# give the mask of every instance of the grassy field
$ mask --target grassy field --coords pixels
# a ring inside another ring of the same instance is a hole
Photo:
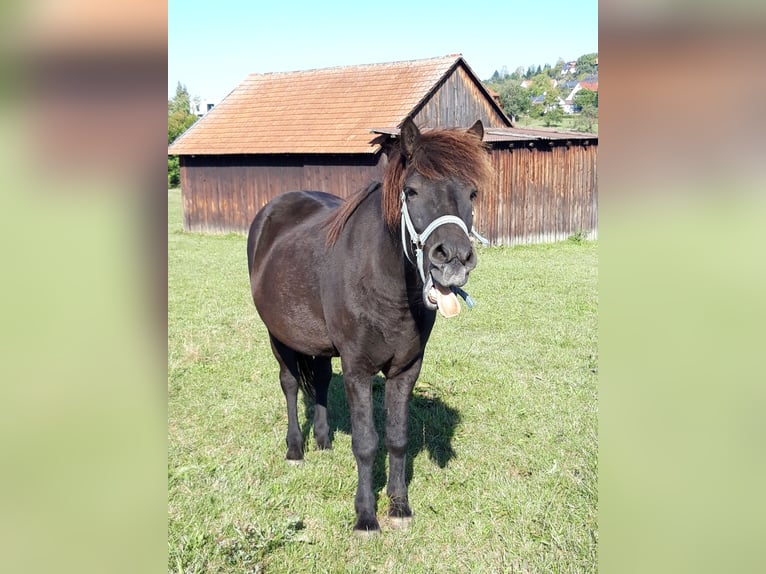
[[[595,572],[597,551],[597,250],[594,242],[567,241],[553,245],[483,249],[467,287],[477,306],[448,321],[438,317],[410,408],[410,501],[416,517],[409,531],[391,531],[384,518],[388,503],[385,493],[386,465],[382,425],[378,425],[381,447],[374,476],[383,535],[369,541],[352,537],[356,475],[339,362],[335,361],[329,412],[334,450],[317,451],[310,436],[304,465],[295,468],[285,463],[286,410],[266,332],[250,299],[244,236],[198,236],[182,232],[180,192],[169,193],[168,252],[168,572],[398,572]],[[382,424],[383,382],[375,381],[376,412]],[[306,405],[301,421],[311,412]]]
[[[522,128],[530,128],[545,127],[545,118],[541,117],[537,118],[533,118],[528,116],[522,116],[513,124],[517,127]],[[568,130],[573,131],[577,131],[578,116],[565,115],[558,125],[551,126],[547,129],[561,130],[564,131]],[[592,128],[589,133],[598,134],[598,119],[594,123]]]

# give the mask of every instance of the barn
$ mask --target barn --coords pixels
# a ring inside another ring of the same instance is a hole
[[[596,162],[598,140],[596,135],[515,129],[503,110],[459,54],[439,58],[293,72],[250,75],[213,109],[170,145],[167,154],[180,157],[184,221],[186,231],[217,233],[246,232],[255,213],[272,197],[287,190],[306,189],[324,191],[347,197],[379,177],[391,146],[398,136],[398,125],[409,114],[422,129],[441,127],[468,127],[481,118],[496,171],[495,185],[484,192],[476,210],[475,226],[496,245],[558,240],[578,232],[594,235],[597,227],[596,199],[597,195]]]

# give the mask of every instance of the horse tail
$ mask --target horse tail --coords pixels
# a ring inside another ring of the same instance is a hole
[[[252,275],[254,264],[254,260],[259,238],[262,230],[264,219],[263,217],[256,216],[251,224],[248,234],[247,243],[248,274]]]
[[[298,383],[300,388],[306,396],[315,399],[315,390],[314,365],[315,359],[311,356],[299,353],[296,353],[296,360],[298,375]]]

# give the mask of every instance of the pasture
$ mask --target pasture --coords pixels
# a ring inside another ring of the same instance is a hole
[[[285,462],[286,411],[275,359],[250,297],[244,236],[203,236],[183,233],[180,191],[170,190],[168,203],[168,572],[596,572],[597,545],[597,243],[574,241],[528,247],[479,249],[479,263],[466,288],[478,305],[453,319],[438,318],[410,407],[409,455],[410,501],[415,517],[410,530],[394,531],[387,524],[386,469],[383,423],[383,380],[374,380],[377,427],[381,440],[373,478],[383,535],[368,541],[352,537],[356,472],[339,362],[335,361],[328,407],[333,450],[317,451],[308,426],[310,407],[301,407],[301,421],[307,440],[305,464],[294,468]]]

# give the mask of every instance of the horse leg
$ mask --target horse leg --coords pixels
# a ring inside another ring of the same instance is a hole
[[[286,460],[297,463],[303,460],[303,437],[298,420],[297,396],[299,387],[298,380],[297,353],[277,340],[272,335],[271,340],[272,350],[280,366],[280,383],[287,402],[288,428],[286,437],[287,449]]]
[[[327,418],[327,404],[328,390],[332,375],[331,358],[316,357],[314,361],[314,385],[316,401],[314,415],[314,433],[318,449],[331,449],[329,433],[329,426]]]
[[[421,364],[418,360],[414,365],[404,372],[386,381],[385,388],[386,428],[386,444],[389,456],[389,476],[387,490],[390,503],[388,514],[391,519],[391,525],[395,528],[406,528],[411,524],[412,514],[408,501],[408,491],[406,481],[406,459],[408,439],[408,407],[412,390],[419,374]]]
[[[358,482],[355,500],[356,520],[354,532],[360,535],[369,535],[378,533],[380,529],[376,516],[375,499],[372,487],[372,479],[374,458],[377,452],[378,438],[374,425],[372,394],[372,377],[368,374],[356,374],[344,367],[344,384],[351,418],[352,434],[352,450],[356,460],[358,475]]]

